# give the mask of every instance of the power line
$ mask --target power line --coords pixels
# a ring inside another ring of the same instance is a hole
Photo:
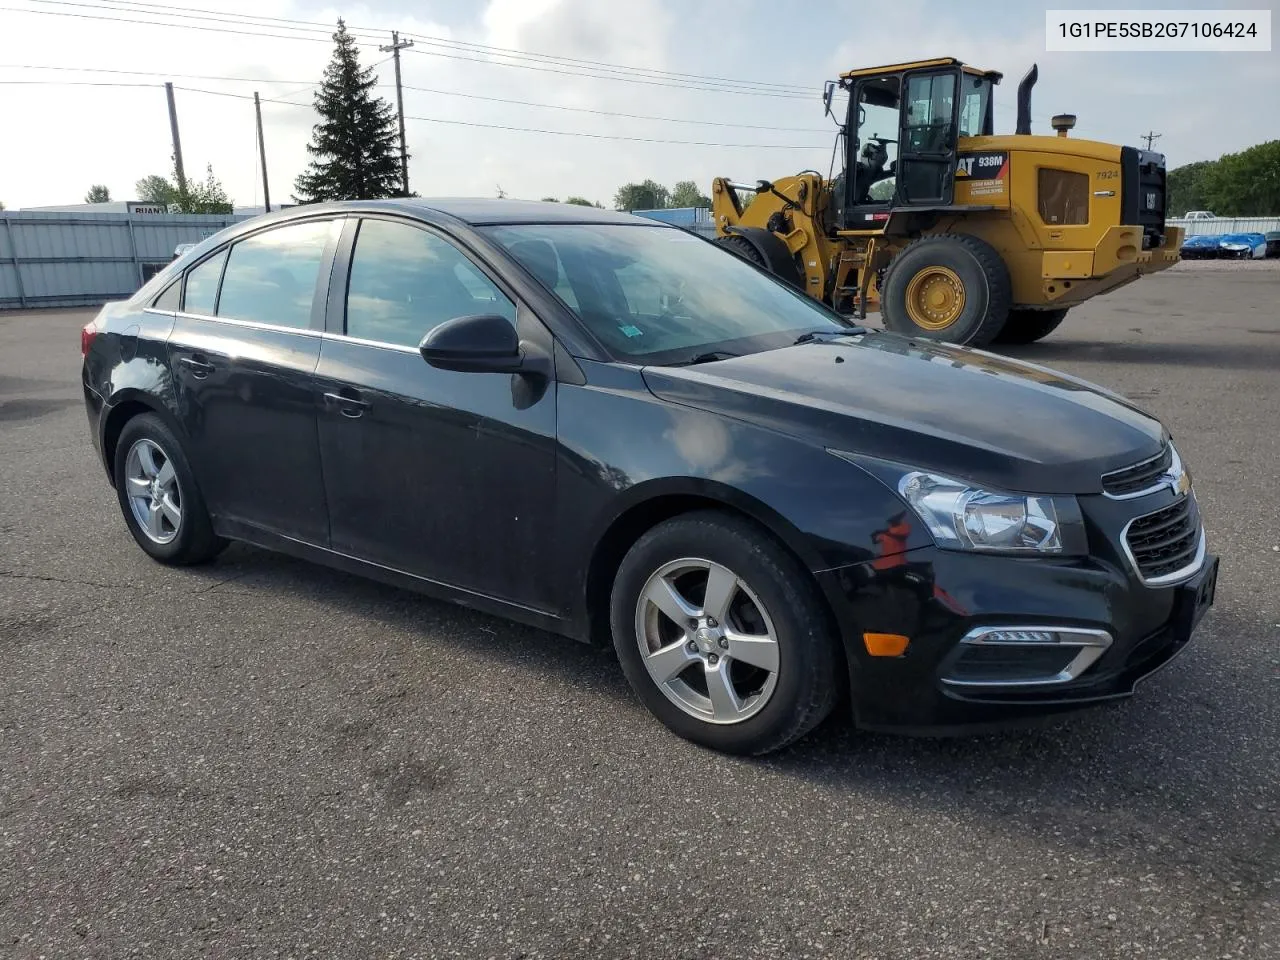
[[[585,68],[560,69],[542,63],[508,62],[434,50],[414,49],[416,54],[464,62],[469,62],[565,75],[679,89],[791,99],[811,99],[812,93],[776,91],[728,86],[723,82],[699,82],[646,79],[638,75],[605,73]],[[275,27],[299,32],[285,34],[233,29],[204,22],[192,24],[111,16],[100,13],[82,13],[60,10],[0,7],[4,11],[146,25],[169,28],[190,29],[272,39],[285,39],[330,42],[331,36],[314,36],[305,31],[332,30],[324,27]],[[235,23],[247,26],[266,26],[247,22],[246,18],[227,19],[209,16],[156,11],[151,15],[179,19],[210,21],[214,24]],[[86,8],[99,11],[151,13],[124,7],[108,7],[69,0],[29,0],[29,2]],[[359,46],[371,47],[379,45],[372,41],[352,40]],[[495,54],[518,60],[519,54]]]
[[[446,90],[405,85],[404,89],[438,95],[451,96],[515,105],[559,110],[630,119],[651,120],[665,122],[790,132],[804,132],[827,133],[830,128],[799,128],[757,124],[736,123],[724,121],[711,121],[626,113],[622,112],[510,99]]]
[[[452,90],[405,85],[404,90],[506,104],[620,118],[706,126],[767,130],[783,132],[828,133],[829,128],[803,128],[649,115],[489,96]],[[261,78],[169,73],[81,67],[49,67],[29,65],[0,64],[0,69],[40,69],[162,77],[270,84],[299,84],[306,90],[320,83]],[[280,98],[291,97],[302,90],[278,94]],[[376,67],[389,62],[391,57],[370,65]],[[27,83],[53,83],[57,82],[33,80]],[[387,83],[379,87],[390,87]]]
[[[67,11],[41,10],[26,8],[0,7],[0,11],[9,12],[66,17],[78,19],[95,20],[182,29],[196,29],[205,31],[271,39],[296,40],[307,40],[326,43],[332,43],[331,38],[296,34],[292,35],[247,31],[215,26],[174,23],[118,17],[109,17],[98,14],[84,14]],[[355,45],[374,48],[378,43],[354,40]]]
[[[1152,148],[1154,141],[1161,138],[1162,134],[1155,133],[1154,131],[1149,131],[1148,133],[1140,136],[1140,138],[1146,140],[1147,144],[1147,149],[1149,152]]]
[[[406,116],[406,120],[412,120],[463,126],[583,138],[637,142],[737,148],[766,149],[780,149],[827,150],[826,145],[798,144],[754,144],[709,142],[639,137],[620,135],[585,133],[573,131],[564,131],[438,118]]]
[[[519,59],[530,59],[602,68],[612,72],[624,71],[641,75],[689,80],[759,89],[770,89],[809,96],[813,94],[807,86],[673,71],[558,55],[548,54],[425,35],[412,35],[421,43],[474,52],[487,52]],[[136,0],[107,0],[97,3],[72,3],[68,0],[30,0],[35,3],[81,6],[109,10],[138,10],[157,11],[174,18],[195,14],[212,14],[198,19],[221,19],[226,12],[199,8],[179,7]],[[269,23],[332,32],[332,25],[298,19],[245,14],[229,22],[242,23],[248,20],[265,21]],[[376,34],[382,29],[347,25],[350,32]]]
[[[825,145],[803,144],[755,144],[712,142],[606,134],[566,131],[430,117],[405,115],[407,120],[549,135],[620,141],[702,146],[760,149],[800,149],[804,150],[827,149]],[[175,86],[175,90],[181,90],[185,92],[250,100],[254,98],[250,95]],[[262,102],[310,109],[310,105],[262,98]]]
[[[688,83],[665,82],[658,80],[649,80],[628,76],[617,76],[569,70],[563,70],[531,63],[510,63],[476,57],[467,57],[454,54],[416,48],[412,52],[418,55],[436,57],[465,62],[470,62],[578,77],[634,83],[643,85],[710,92],[771,97],[785,99],[817,99],[814,94],[784,93],[773,93],[762,91],[696,85]]]

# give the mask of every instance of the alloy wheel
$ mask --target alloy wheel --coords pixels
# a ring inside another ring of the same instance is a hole
[[[779,646],[776,631],[763,604],[747,584],[726,566],[702,558],[683,558],[664,564],[647,579],[636,604],[635,627],[642,660],[652,680],[668,699],[689,715],[712,724],[730,724],[745,721],[764,708],[776,688],[779,666]]]
[[[161,545],[171,543],[180,532],[182,521],[182,495],[172,460],[156,442],[147,438],[141,438],[134,443],[126,456],[125,475],[127,499],[138,526],[151,541]]]

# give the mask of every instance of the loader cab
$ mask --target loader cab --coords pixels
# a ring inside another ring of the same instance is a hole
[[[1000,75],[972,69],[951,58],[941,59],[853,71],[842,75],[840,85],[848,91],[848,113],[844,124],[845,168],[837,187],[835,224],[839,230],[883,231],[892,211],[904,207],[922,210],[952,205],[959,138],[992,133],[992,88]]]

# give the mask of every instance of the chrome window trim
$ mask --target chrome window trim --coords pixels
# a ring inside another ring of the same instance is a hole
[[[943,676],[940,681],[950,686],[968,688],[993,688],[1038,687],[1057,685],[1076,679],[1097,661],[1112,645],[1113,639],[1108,631],[1095,628],[1005,624],[977,627],[972,629],[959,641],[959,645],[1041,648],[1048,647],[1080,647],[1080,652],[1063,669],[1053,676],[1040,679],[996,680],[963,680]],[[1050,643],[992,640],[986,639],[990,634],[1014,630],[1051,632],[1067,638]]]
[[[1174,445],[1170,442],[1169,449],[1171,460],[1168,470],[1162,473],[1151,486],[1137,491],[1118,495],[1107,492],[1105,488],[1106,479],[1113,475],[1138,468],[1163,458],[1164,454],[1163,450],[1158,454],[1122,468],[1102,474],[1103,495],[1109,499],[1117,501],[1124,501],[1144,497],[1167,487],[1178,493],[1179,481],[1185,474],[1185,468]]]
[[[208,321],[246,328],[274,332],[281,332],[297,334],[313,337],[321,337],[324,333],[311,327],[296,327],[243,320],[227,317],[193,314],[182,311],[163,311],[148,307],[144,308],[144,312],[158,313],[165,316],[174,316],[178,318],[203,321]]]
[[[404,345],[349,336],[345,334],[339,334],[326,331],[321,334],[324,340],[337,341],[378,348],[420,356],[419,348]]]
[[[1120,545],[1123,553],[1138,579],[1145,586],[1155,588],[1169,586],[1193,577],[1203,566],[1207,551],[1207,539],[1202,521],[1197,518],[1199,539],[1195,556],[1189,564],[1173,572],[1149,579],[1143,576],[1128,542],[1128,532],[1133,523],[1160,511],[1158,510],[1130,519],[1123,527],[1120,534]],[[1191,498],[1195,494],[1189,493],[1186,497]]]

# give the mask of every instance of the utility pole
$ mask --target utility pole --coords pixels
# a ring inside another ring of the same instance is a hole
[[[180,196],[185,197],[187,190],[187,182],[185,177],[173,86],[171,82],[166,82],[165,86],[169,113],[175,170],[178,182],[177,187]]]
[[[414,46],[413,40],[400,41],[398,31],[392,31],[392,44],[388,46],[380,46],[379,51],[384,52],[392,52],[394,62],[400,145],[402,180],[402,187],[405,197],[409,196],[409,180],[407,164],[407,150],[405,132],[403,100],[401,78],[400,50]]]
[[[1141,138],[1146,140],[1148,152],[1150,151],[1155,140],[1160,138],[1163,135],[1152,132],[1141,136]]]
[[[259,94],[255,90],[254,98],[258,146],[260,155],[264,202],[265,212],[270,213],[270,201],[264,139]]]

